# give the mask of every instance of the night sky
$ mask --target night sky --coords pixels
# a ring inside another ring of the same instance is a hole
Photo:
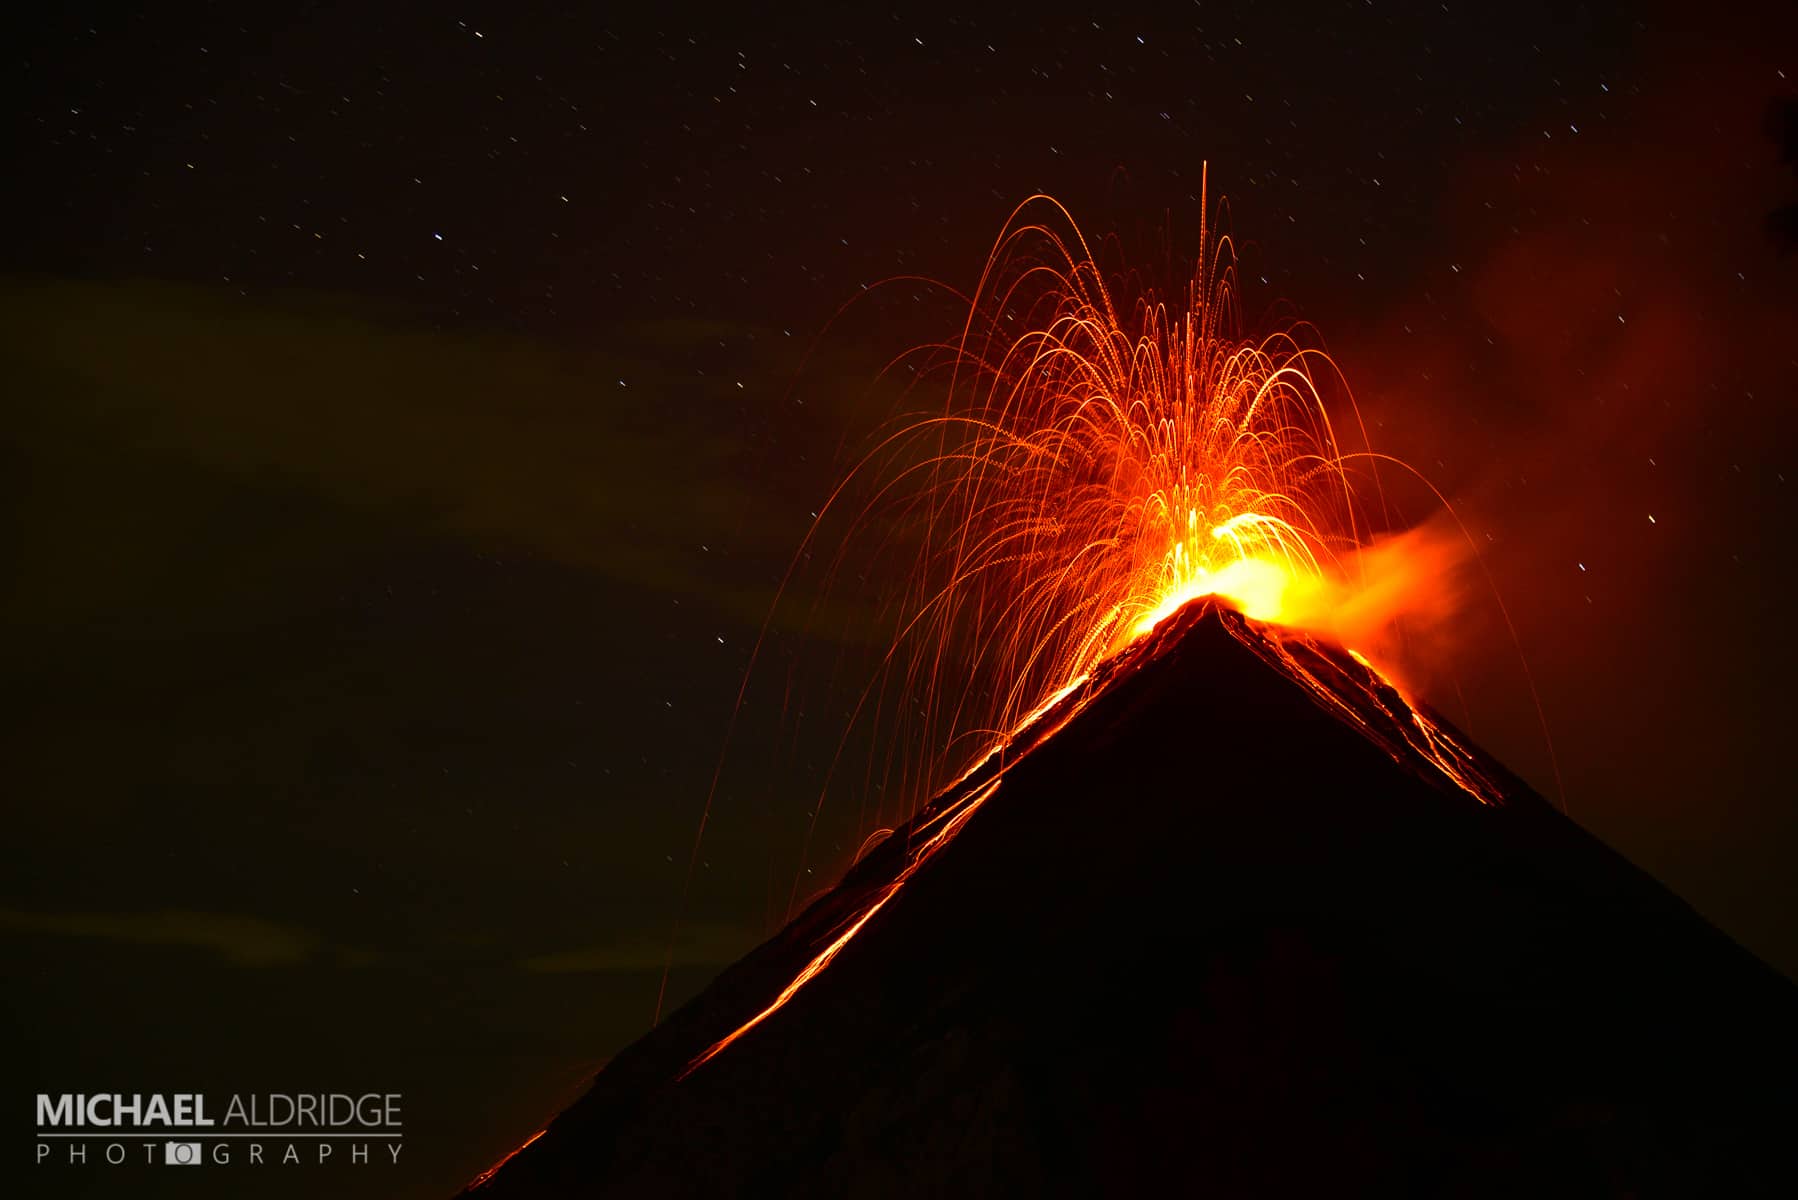
[[[751,644],[889,358],[960,328],[951,286],[970,289],[1007,214],[1033,191],[1055,195],[1120,257],[1175,281],[1199,251],[1202,165],[1237,243],[1250,327],[1281,311],[1315,322],[1356,393],[1376,447],[1416,465],[1456,504],[1505,601],[1540,696],[1570,814],[1788,975],[1798,975],[1798,825],[1789,764],[1798,663],[1788,615],[1798,491],[1798,265],[1768,221],[1798,190],[1769,114],[1798,94],[1790,8],[1351,3],[1323,5],[1169,4],[1156,11],[873,8],[824,16],[632,6],[62,7],[7,40],[16,101],[0,290],[8,581],[0,596],[15,717],[4,725],[9,834],[0,844],[0,936],[5,936],[18,1145],[30,1090],[404,1090],[413,1139],[398,1194],[443,1195],[539,1125],[648,1022],[695,831]],[[746,719],[688,901],[672,991],[684,997],[778,922],[831,737],[829,714],[777,731],[762,708]],[[1475,596],[1429,666],[1424,693],[1541,791],[1559,791],[1518,657],[1489,596]],[[828,825],[813,864],[821,887],[852,851]],[[395,1194],[395,1176],[343,1173],[340,1194]],[[783,662],[800,674],[832,659],[815,637]],[[126,1194],[92,1171],[59,1183]]]

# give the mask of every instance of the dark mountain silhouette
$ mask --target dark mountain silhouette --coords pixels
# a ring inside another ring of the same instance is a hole
[[[1002,765],[994,760],[865,857],[835,889],[606,1067],[587,1094],[480,1186],[478,1197],[1144,1195],[1173,1191],[1220,1196],[1792,1196],[1798,1112],[1798,990],[1476,751],[1465,763],[1499,802],[1482,803],[1414,749],[1420,728],[1398,696],[1345,653],[1306,644],[1281,648],[1233,611],[1193,604],[1036,723]],[[882,896],[886,902],[791,1001],[707,1061],[690,1064],[757,1013]],[[920,848],[959,822],[919,866]]]

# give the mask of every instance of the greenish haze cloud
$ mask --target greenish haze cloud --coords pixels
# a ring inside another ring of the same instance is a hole
[[[211,952],[236,965],[250,967],[290,966],[306,962],[327,948],[321,939],[307,931],[252,916],[179,910],[166,910],[138,913],[33,913],[0,908],[0,927],[17,933],[100,939],[156,947],[186,947]]]

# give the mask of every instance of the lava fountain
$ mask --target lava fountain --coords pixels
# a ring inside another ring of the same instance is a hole
[[[1133,650],[1173,614],[1204,597],[1242,612],[1245,643],[1399,760],[1420,764],[1480,804],[1502,798],[1465,745],[1401,693],[1355,643],[1411,613],[1436,609],[1471,544],[1421,528],[1395,533],[1377,471],[1405,465],[1372,451],[1351,396],[1346,401],[1354,448],[1346,450],[1323,397],[1341,375],[1306,325],[1251,339],[1242,335],[1233,245],[1222,238],[1175,301],[1106,277],[1070,214],[1049,196],[1033,196],[1012,212],[990,254],[959,337],[897,363],[923,386],[941,385],[941,405],[898,415],[884,426],[821,511],[794,564],[807,561],[835,520],[847,521],[827,568],[834,578],[888,587],[877,665],[852,705],[848,723],[869,722],[898,808],[878,818],[910,821],[903,870],[837,927],[802,971],[763,1009],[689,1063],[689,1074],[774,1014],[811,981],[1003,785],[1006,768],[1071,720],[1109,682],[1132,670]]]
[[[1072,217],[1052,198],[1035,195],[1014,210],[993,246],[957,339],[913,351],[888,369],[928,399],[884,423],[819,515],[799,558],[833,544],[828,589],[852,577],[859,597],[882,593],[880,649],[865,688],[848,705],[850,727],[868,724],[883,798],[868,825],[895,824],[1017,730],[1023,718],[1188,602],[1214,595],[1260,623],[1326,637],[1370,654],[1398,616],[1441,608],[1472,544],[1429,527],[1396,534],[1378,473],[1410,469],[1371,450],[1352,397],[1311,327],[1298,324],[1252,340],[1242,335],[1233,243],[1221,237],[1177,297],[1164,297],[1127,275],[1108,279]],[[1325,393],[1342,396],[1346,440],[1324,402]]]

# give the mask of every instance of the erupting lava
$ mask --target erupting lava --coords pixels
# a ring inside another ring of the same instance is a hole
[[[1303,324],[1253,341],[1241,337],[1232,243],[1222,238],[1174,304],[1126,277],[1109,281],[1068,212],[1040,195],[1014,209],[990,255],[958,340],[912,351],[888,375],[916,374],[916,389],[943,387],[932,408],[895,417],[831,497],[802,549],[841,534],[831,570],[877,588],[887,583],[882,654],[849,719],[877,726],[869,778],[882,780],[886,799],[871,824],[895,824],[1018,727],[1022,717],[1193,599],[1216,595],[1255,620],[1362,647],[1404,612],[1437,606],[1461,555],[1457,542],[1416,531],[1393,538],[1376,468],[1399,463],[1374,453],[1332,362]],[[1352,423],[1354,449],[1344,449],[1319,385],[1342,393]]]
[[[1419,531],[1383,536],[1388,515],[1374,467],[1395,461],[1369,451],[1358,414],[1353,415],[1359,450],[1344,451],[1319,386],[1336,369],[1302,326],[1252,341],[1241,336],[1231,243],[1200,265],[1177,306],[1144,289],[1122,302],[1065,208],[1041,195],[1014,209],[990,256],[959,339],[898,365],[945,386],[941,408],[894,419],[821,511],[796,564],[835,516],[849,521],[830,570],[893,583],[884,650],[849,719],[880,725],[874,743],[900,811],[874,814],[896,822],[935,797],[908,829],[903,869],[837,925],[809,963],[769,1004],[688,1064],[690,1073],[771,1016],[823,969],[1002,785],[1008,766],[1067,723],[1110,681],[1133,669],[1136,645],[1189,602],[1209,596],[1249,617],[1237,637],[1401,762],[1412,762],[1483,804],[1501,797],[1466,748],[1396,691],[1360,652],[1329,648],[1377,633],[1406,612],[1435,607],[1460,554],[1448,541]],[[1040,208],[1063,228],[1025,219]]]

